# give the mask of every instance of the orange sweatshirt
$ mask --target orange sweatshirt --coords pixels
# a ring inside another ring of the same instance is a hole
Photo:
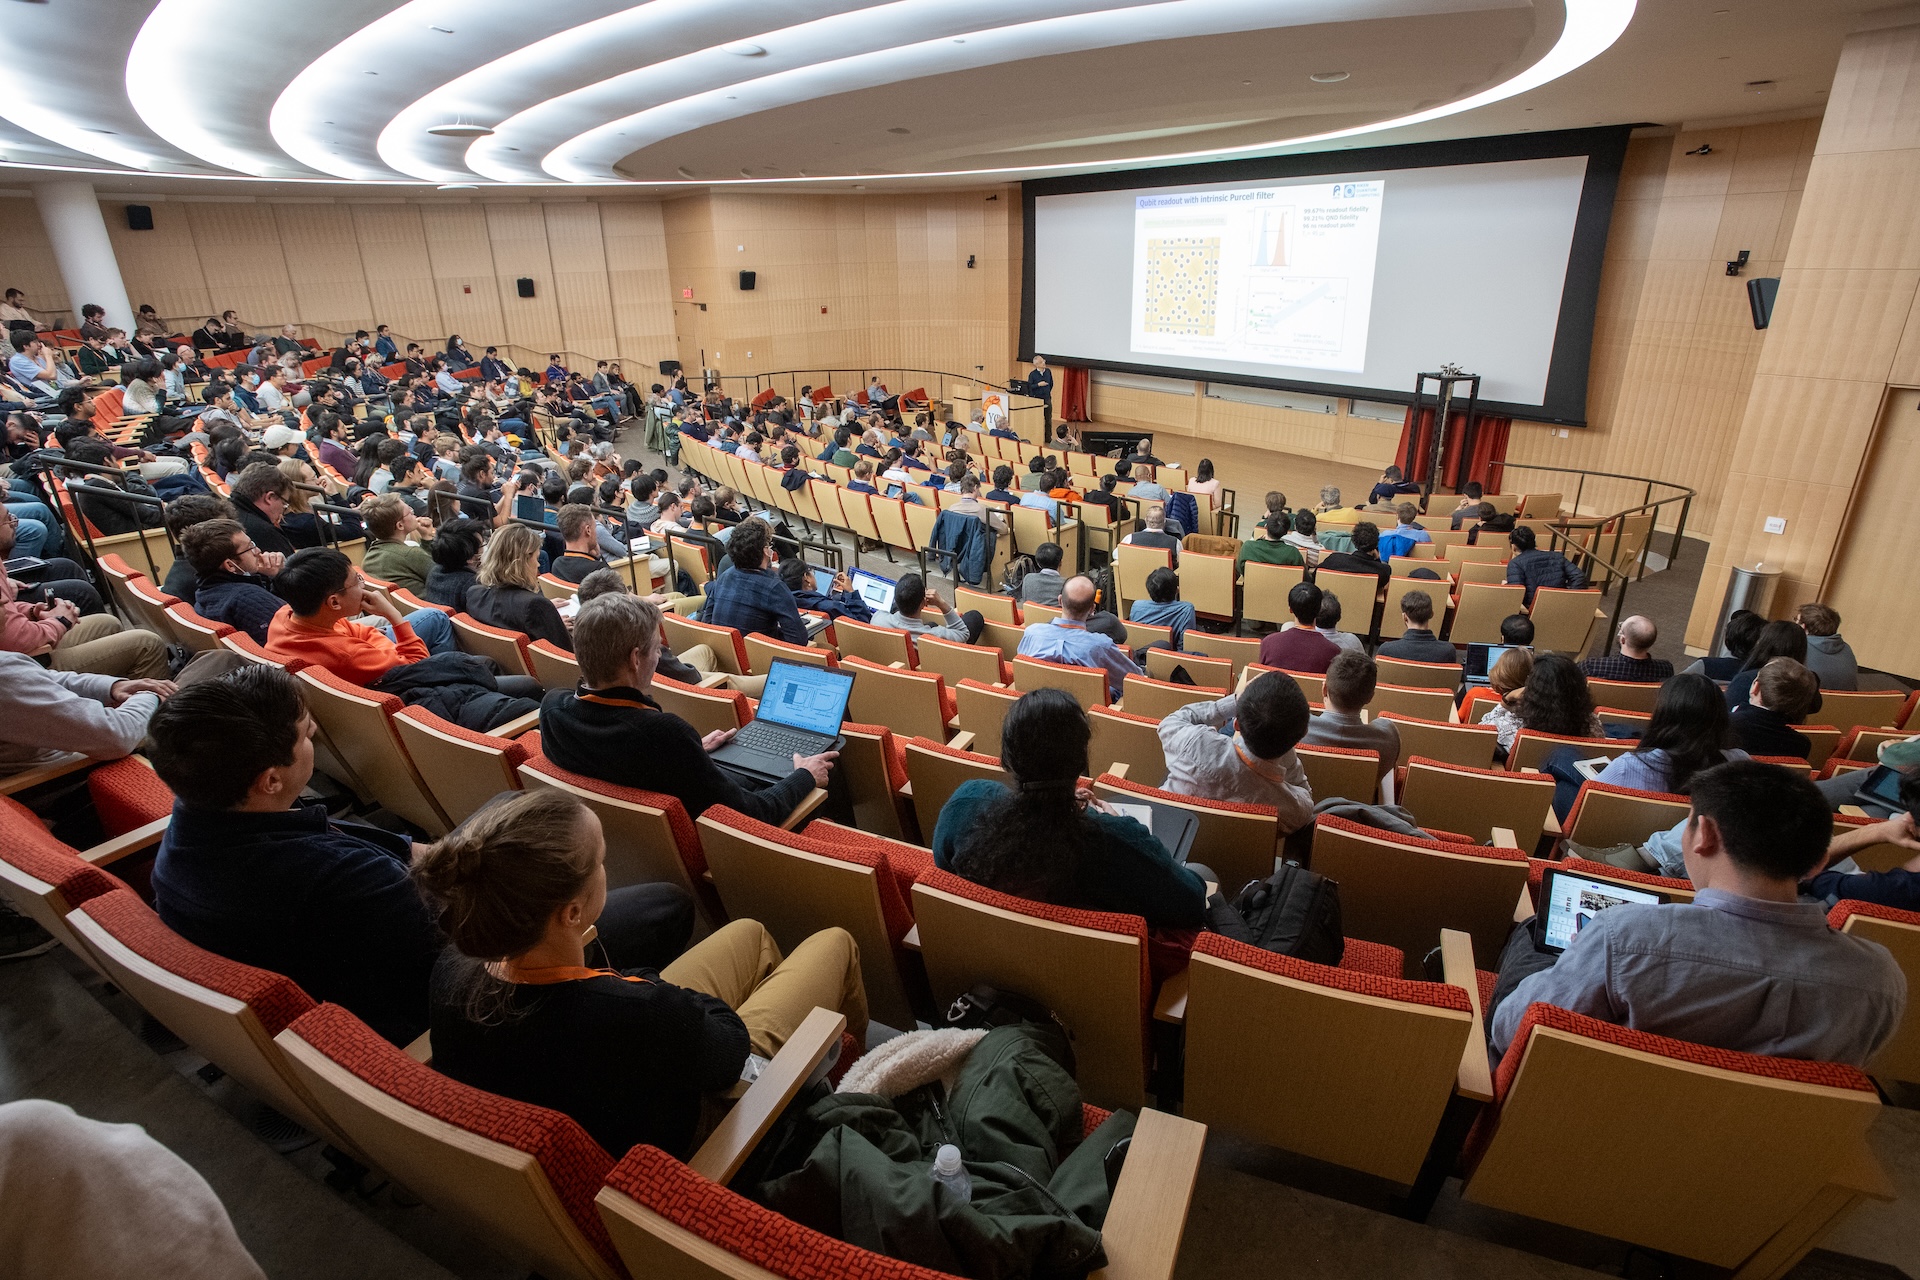
[[[269,628],[265,649],[270,656],[283,663],[299,658],[321,667],[344,680],[359,686],[368,686],[396,666],[421,661],[430,656],[426,646],[405,621],[393,625],[396,641],[390,641],[377,629],[342,618],[329,629],[302,622],[293,615],[290,606],[284,606],[274,617]]]

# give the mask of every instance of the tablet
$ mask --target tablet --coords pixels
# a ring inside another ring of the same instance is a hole
[[[1605,909],[1628,904],[1657,905],[1668,902],[1666,894],[1609,881],[1596,879],[1551,867],[1545,874],[1541,892],[1541,926],[1536,932],[1536,949],[1553,954],[1562,953],[1591,919]]]
[[[811,571],[814,581],[816,591],[822,595],[831,594],[833,585],[836,575],[833,570],[812,566]]]
[[[1889,807],[1898,812],[1905,810],[1899,795],[1902,776],[1899,772],[1885,765],[1876,765],[1858,786],[1861,794]]]

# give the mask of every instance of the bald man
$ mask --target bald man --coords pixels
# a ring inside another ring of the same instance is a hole
[[[1591,678],[1638,683],[1662,683],[1673,675],[1673,667],[1669,661],[1652,657],[1651,650],[1658,637],[1657,625],[1650,619],[1637,614],[1623,620],[1616,634],[1618,652],[1601,657],[1587,659],[1580,664],[1584,673]]]
[[[1107,671],[1112,700],[1120,699],[1126,674],[1145,675],[1128,653],[1107,636],[1088,629],[1088,621],[1094,612],[1095,585],[1083,574],[1067,580],[1058,599],[1063,612],[1060,618],[1026,627],[1018,651],[1020,656]]]

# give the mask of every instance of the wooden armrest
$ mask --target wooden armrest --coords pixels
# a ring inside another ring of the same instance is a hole
[[[1516,923],[1531,919],[1536,913],[1529,884],[1522,884],[1517,899],[1512,919]]]
[[[1517,841],[1514,832],[1510,829],[1496,826],[1491,829],[1491,845],[1497,848],[1518,849]]]
[[[1543,830],[1544,834],[1557,840],[1564,834],[1558,817],[1549,803],[1543,824]]]
[[[847,1022],[844,1014],[816,1006],[694,1156],[688,1165],[697,1173],[723,1186],[734,1176],[760,1140],[812,1074],[821,1061],[837,1049]]]
[[[911,780],[901,785],[897,792],[898,795],[911,799],[913,793]]]
[[[131,854],[143,851],[157,845],[166,831],[171,819],[170,814],[139,827],[120,836],[103,842],[81,853],[82,858],[96,865],[108,865]]]
[[[826,802],[828,795],[826,789],[815,786],[780,825],[783,830],[794,830],[805,821]]]
[[[903,670],[907,669],[905,661],[894,661],[887,664],[889,669],[898,670]]]
[[[99,763],[92,757],[79,753],[68,753],[62,758],[34,768],[0,778],[0,795],[16,794]]]
[[[1877,1200],[1892,1202],[1897,1198],[1897,1188],[1863,1138],[1856,1142],[1849,1153],[1829,1176],[1828,1182]]]
[[[1111,763],[1105,772],[1117,778],[1126,779],[1129,762],[1116,761]]]
[[[902,948],[916,952],[921,951],[921,942],[916,922],[901,939]]]
[[[1461,931],[1444,929],[1440,932],[1444,981],[1464,990],[1469,1000],[1472,1016],[1471,1026],[1456,1079],[1456,1093],[1480,1102],[1490,1102],[1493,1097],[1485,1027],[1474,966],[1472,941],[1469,935]]]
[[[541,712],[534,710],[503,724],[488,732],[496,736],[507,738],[515,738],[538,727]]]
[[[703,676],[695,687],[705,689],[727,688],[729,677],[727,672],[715,672]]]
[[[1178,1025],[1183,1024],[1190,987],[1189,970],[1184,970],[1167,978],[1163,983],[1153,1009],[1154,1020]]]
[[[425,1064],[432,1064],[432,1049],[430,1037],[430,1032],[424,1032],[404,1048],[404,1052],[416,1061]]]
[[[1396,795],[1397,791],[1396,774],[1395,769],[1389,769],[1386,773],[1380,776],[1378,784],[1383,803],[1387,805],[1393,805],[1397,803]]]
[[[973,732],[962,730],[945,744],[956,750],[971,750],[978,736]]]
[[[1206,1126],[1156,1110],[1143,1108],[1101,1232],[1109,1264],[1091,1274],[1097,1280],[1167,1280],[1173,1272],[1205,1143]]]
[[[1841,805],[1837,812],[1843,816],[1862,818],[1870,817],[1861,806],[1849,805]]]

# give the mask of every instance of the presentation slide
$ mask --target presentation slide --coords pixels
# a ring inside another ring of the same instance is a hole
[[[1130,350],[1192,359],[1253,362],[1360,373],[1364,368],[1385,182],[1369,181],[1278,185],[1135,198]]]
[[[1029,237],[1023,338],[1051,360],[1155,376],[1231,382],[1362,398],[1407,399],[1418,375],[1451,363],[1482,377],[1481,400],[1493,411],[1582,424],[1599,271],[1626,132],[1586,130],[1235,162],[1186,171],[1235,181],[1182,182],[1182,170],[1137,171],[1025,183]]]

